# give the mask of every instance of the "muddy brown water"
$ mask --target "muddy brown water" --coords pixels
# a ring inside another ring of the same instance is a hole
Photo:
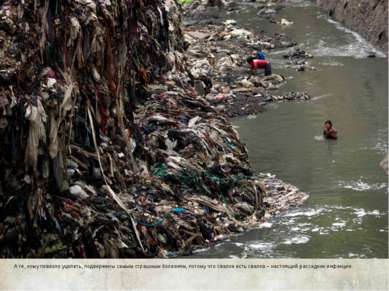
[[[236,19],[240,26],[259,31],[263,29],[268,32],[285,32],[301,44],[316,57],[311,61],[318,71],[297,72],[292,69],[285,69],[285,62],[282,57],[283,51],[274,51],[269,54],[275,72],[291,77],[283,90],[306,91],[314,97],[312,101],[301,103],[285,103],[268,105],[265,112],[253,117],[236,119],[235,123],[243,141],[247,144],[251,163],[255,171],[275,173],[278,177],[297,186],[311,196],[305,205],[275,217],[258,228],[236,236],[211,248],[197,252],[193,257],[242,258],[248,257],[345,258],[388,258],[388,202],[387,177],[379,165],[387,150],[388,83],[387,58],[368,44],[357,34],[328,19],[324,12],[313,6],[307,1],[289,1],[290,5],[278,13],[277,18],[285,18],[295,22],[289,27],[281,27],[259,18],[249,4],[239,14],[231,14],[227,18]],[[327,119],[331,119],[339,132],[339,141],[326,141],[321,138],[322,124]],[[366,58],[373,50],[377,54],[377,58]]]

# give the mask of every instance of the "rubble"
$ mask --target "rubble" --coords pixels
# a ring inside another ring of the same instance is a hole
[[[284,182],[277,178],[276,176],[269,173],[260,173],[258,177],[265,187],[266,195],[264,199],[264,204],[269,207],[264,217],[265,218],[278,214],[287,210],[291,207],[301,205],[302,201],[308,200],[309,196],[305,193],[301,192],[298,188],[290,184]]]
[[[288,67],[294,68],[298,71],[305,71],[306,69],[315,70],[316,70],[316,68],[310,65],[307,59],[311,59],[314,56],[299,47],[295,47],[295,48],[291,50],[286,54],[283,57],[288,60]]]

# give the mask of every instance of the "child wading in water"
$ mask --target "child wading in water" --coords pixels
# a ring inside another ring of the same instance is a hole
[[[325,138],[330,139],[336,139],[338,138],[337,133],[338,133],[336,129],[333,126],[331,121],[330,120],[326,120],[324,124],[324,129],[323,134]]]

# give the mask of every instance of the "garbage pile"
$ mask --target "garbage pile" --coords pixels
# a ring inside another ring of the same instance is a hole
[[[217,11],[221,9],[228,15],[235,14],[241,12],[243,8],[240,4],[245,2],[255,9],[257,15],[264,18],[272,19],[276,14],[278,10],[285,6],[285,0],[259,0],[255,1],[251,0],[243,0],[239,1],[229,0],[192,0],[189,4],[184,12],[184,15],[194,15],[197,19],[205,20],[214,17],[218,17]]]
[[[266,192],[266,197],[264,197],[264,204],[267,209],[264,218],[267,218],[285,211],[291,207],[300,205],[309,198],[309,195],[303,193],[296,187],[290,184],[284,182],[279,179],[274,175],[269,173],[260,173],[257,177],[262,183]]]
[[[298,47],[297,47],[287,52],[283,57],[288,60],[288,67],[294,68],[299,71],[305,71],[306,69],[315,70],[316,70],[316,68],[310,65],[307,59],[309,59],[313,58],[313,55]]]
[[[270,208],[264,205],[265,185],[250,170],[246,150],[229,121],[205,98],[213,86],[208,74],[208,62],[201,62],[191,67],[186,65],[183,50],[186,45],[181,30],[180,8],[173,0],[93,1],[6,0],[0,5],[0,54],[0,137],[0,257],[67,257],[94,258],[169,257],[188,254],[196,248],[206,246],[230,233],[242,231],[261,220]],[[261,79],[263,89],[274,81]],[[197,93],[202,88],[205,95]]]
[[[231,117],[251,115],[262,111],[264,106],[270,102],[303,101],[309,100],[310,96],[305,92],[295,92],[275,93],[287,83],[286,77],[274,73],[270,76],[264,76],[262,72],[250,73],[246,58],[259,48],[265,48],[269,50],[278,49],[292,48],[292,52],[286,56],[288,62],[300,70],[307,65],[305,59],[312,56],[296,47],[295,42],[286,35],[277,33],[273,36],[268,36],[263,32],[256,34],[248,30],[239,27],[235,20],[227,19],[220,24],[198,25],[188,25],[184,30],[185,41],[188,47],[187,52],[191,75],[195,81],[195,87],[198,94],[205,97],[217,110]]]
[[[261,220],[271,208],[264,205],[265,183],[251,173],[245,148],[229,121],[205,97],[212,88],[212,81],[201,70],[208,70],[208,64],[203,62],[191,67],[186,64],[183,50],[186,45],[181,31],[180,7],[173,0],[93,1],[6,0],[0,5],[0,151],[0,257],[67,257],[94,258],[169,257],[189,254],[196,248],[206,246],[230,233],[242,231]],[[204,95],[197,93],[202,87]]]

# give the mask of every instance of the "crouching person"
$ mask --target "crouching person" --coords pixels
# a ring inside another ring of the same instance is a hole
[[[260,69],[264,69],[265,75],[266,76],[268,76],[272,75],[272,70],[270,61],[266,60],[256,59],[253,57],[249,57],[248,56],[247,61],[250,66],[252,73],[255,74],[256,70]]]

